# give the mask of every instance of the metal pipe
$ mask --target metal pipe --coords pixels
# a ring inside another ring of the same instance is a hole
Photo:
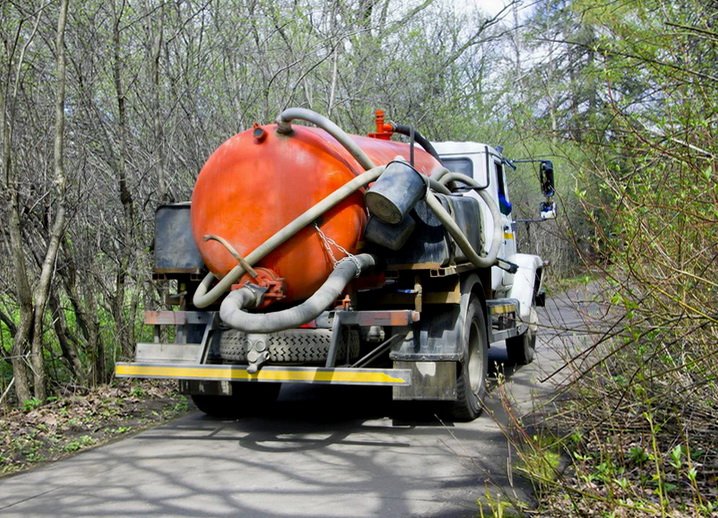
[[[403,125],[399,125],[394,123],[390,123],[394,132],[410,137],[418,143],[426,151],[440,163],[442,163],[441,158],[429,140],[423,136],[420,132],[411,126]]]
[[[394,335],[387,339],[371,351],[350,366],[352,368],[363,367],[368,365],[400,339],[404,339],[408,332],[406,333]]]

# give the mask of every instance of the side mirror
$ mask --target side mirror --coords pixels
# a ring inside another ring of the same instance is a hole
[[[540,216],[541,220],[555,219],[557,215],[556,212],[556,206],[555,202],[551,201],[544,201],[539,205],[540,212]]]
[[[542,193],[548,198],[554,197],[555,192],[553,163],[549,160],[541,160],[539,170]]]

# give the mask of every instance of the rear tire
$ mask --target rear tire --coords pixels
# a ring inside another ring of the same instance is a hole
[[[274,402],[278,397],[281,387],[281,383],[267,383],[233,382],[232,387],[232,395],[191,394],[192,400],[199,410],[212,417],[223,418],[234,418],[259,412]]]
[[[456,421],[470,421],[478,417],[482,410],[482,404],[486,391],[486,381],[488,370],[488,340],[485,321],[482,306],[478,299],[472,296],[467,310],[463,349],[464,353],[464,360],[458,365],[457,382],[457,399],[450,408],[450,417]]]
[[[510,338],[506,340],[506,347],[509,364],[517,365],[528,365],[533,361],[535,356],[536,334],[538,318],[535,309],[532,307],[529,317],[529,321],[528,328],[524,334]]]

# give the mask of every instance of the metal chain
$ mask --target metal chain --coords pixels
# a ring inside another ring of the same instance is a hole
[[[333,246],[345,255],[350,260],[356,265],[356,272],[355,277],[359,277],[361,270],[361,265],[356,257],[323,232],[315,222],[314,226],[322,242],[322,244],[328,256],[332,262],[334,269],[339,262],[335,257],[331,247]]]

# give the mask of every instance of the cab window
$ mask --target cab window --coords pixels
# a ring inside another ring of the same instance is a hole
[[[503,165],[501,162],[496,161],[494,163],[497,175],[497,183],[499,204],[500,212],[505,215],[509,215],[512,211],[512,207],[508,197],[505,180]]]
[[[467,158],[442,158],[442,162],[446,168],[453,172],[463,174],[472,178],[474,177],[473,170],[473,164],[471,160]]]

